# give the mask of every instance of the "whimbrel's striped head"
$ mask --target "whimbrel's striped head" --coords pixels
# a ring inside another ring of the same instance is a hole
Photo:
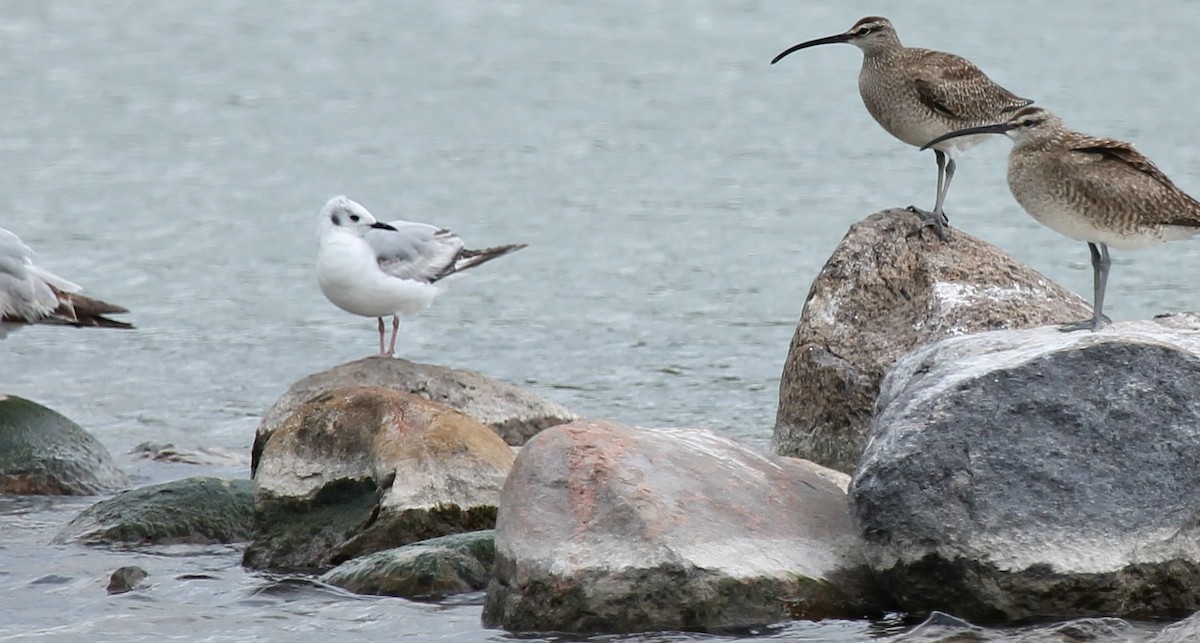
[[[796,51],[817,45],[839,43],[847,43],[855,45],[866,53],[901,47],[898,36],[893,25],[887,18],[879,16],[869,16],[860,19],[848,30],[842,33],[804,42],[793,46],[780,53],[772,60],[773,64]]]

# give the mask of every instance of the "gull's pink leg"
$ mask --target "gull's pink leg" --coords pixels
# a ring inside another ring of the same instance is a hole
[[[388,352],[386,354],[393,357],[395,349],[395,345],[397,337],[399,324],[399,320],[397,315],[393,315],[393,330]],[[382,323],[382,317],[381,319],[381,325]]]
[[[378,317],[378,329],[380,336],[379,341],[380,351],[378,356],[381,357],[388,355],[384,351],[384,343],[385,327],[384,322],[382,317]]]

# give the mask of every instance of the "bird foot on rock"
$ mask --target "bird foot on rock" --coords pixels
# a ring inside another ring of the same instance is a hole
[[[921,237],[925,228],[933,228],[938,238],[944,242],[948,242],[951,237],[948,218],[945,214],[944,211],[940,213],[928,211],[910,205],[905,210],[918,214],[921,218],[921,222],[909,233],[909,237],[916,236]]]

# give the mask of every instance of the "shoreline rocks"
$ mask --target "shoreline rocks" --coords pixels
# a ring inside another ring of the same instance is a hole
[[[0,395],[0,493],[19,495],[99,495],[127,487],[131,482],[100,441],[68,418],[35,402],[12,395]]]
[[[866,444],[873,406],[884,373],[898,358],[913,348],[948,337],[990,330],[1027,328],[1082,319],[1091,315],[1087,302],[993,246],[958,229],[949,244],[932,239],[932,235],[909,236],[919,217],[909,211],[893,209],[873,214],[851,228],[812,283],[782,371],[772,450],[777,454],[804,458],[843,472],[853,471]]]
[[[483,611],[484,624],[514,631],[623,632],[662,630],[707,630],[758,625],[790,618],[860,617],[883,609],[859,556],[843,489],[798,460],[759,453],[731,439],[700,429],[638,429],[602,421],[583,421],[555,427],[536,436],[522,450],[502,491],[496,530],[496,565]]]
[[[339,388],[354,387],[380,387],[413,394],[450,407],[490,427],[510,445],[520,446],[531,436],[548,427],[576,420],[580,417],[559,404],[539,396],[530,391],[486,376],[477,372],[409,361],[402,359],[381,359],[370,357],[344,364],[299,380],[267,411],[258,427],[252,453],[252,474],[256,470],[263,447],[274,431],[302,404],[318,394]]]
[[[872,437],[850,487],[851,504],[867,558],[902,608],[917,612],[937,609],[980,622],[1020,622],[1088,616],[1116,616],[1141,619],[1182,617],[1200,609],[1200,474],[1200,324],[1176,317],[1168,320],[1117,323],[1098,332],[1061,333],[1055,328],[993,332],[945,340],[909,354],[896,363],[882,385]]]
[[[263,446],[255,476],[255,532],[242,560],[247,567],[322,569],[362,555],[442,535],[493,528],[500,489],[514,459],[512,449],[490,429],[462,413],[418,396],[378,387],[355,387],[323,392],[302,405],[270,437]]]

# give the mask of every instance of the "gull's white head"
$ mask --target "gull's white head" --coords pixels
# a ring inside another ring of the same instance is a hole
[[[370,228],[395,229],[384,223],[380,223],[365,207],[343,195],[338,195],[329,200],[322,209],[319,216],[318,227],[319,233],[323,236],[332,230],[338,230],[361,237]]]

